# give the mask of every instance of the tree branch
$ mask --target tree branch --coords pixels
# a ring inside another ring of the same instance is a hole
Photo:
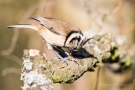
[[[24,59],[23,64],[21,76],[21,80],[23,80],[24,84],[25,85],[21,88],[24,90],[29,89],[35,90],[36,89],[40,90],[43,88],[49,90],[53,90],[52,82],[53,83],[71,83],[78,79],[80,77],[86,72],[88,71],[92,71],[97,67],[99,62],[110,63],[114,62],[114,61],[118,62],[121,57],[120,58],[120,53],[118,53],[118,48],[115,42],[112,41],[112,38],[110,34],[105,34],[101,35],[94,35],[92,39],[87,42],[84,47],[84,49],[81,49],[77,52],[73,52],[73,56],[77,61],[80,64],[78,64],[75,62],[67,60],[68,65],[64,62],[59,59],[60,58],[54,57],[53,59],[49,60],[48,61],[44,53],[40,52],[41,51],[30,49],[32,50],[24,50],[23,61]]]

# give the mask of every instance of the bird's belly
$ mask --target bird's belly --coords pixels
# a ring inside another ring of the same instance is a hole
[[[52,32],[49,30],[40,30],[40,32],[39,32],[42,37],[43,37],[46,42],[52,45],[60,46],[64,46],[64,42],[66,37],[61,35],[56,34]]]

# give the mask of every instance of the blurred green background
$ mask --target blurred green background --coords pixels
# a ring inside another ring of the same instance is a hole
[[[45,16],[57,18],[69,21],[76,25],[78,27],[83,31],[90,29],[92,29],[98,32],[100,31],[109,32],[113,34],[115,37],[115,34],[125,35],[127,38],[127,43],[128,45],[132,45],[135,41],[135,1],[133,0],[0,0],[0,90],[21,90],[20,86],[24,86],[22,81],[20,81],[20,76],[22,61],[23,50],[26,49],[37,49],[45,53],[46,53],[49,58],[52,58],[54,55],[46,49],[45,43],[41,38],[35,31],[26,29],[10,29],[6,26],[21,23],[35,23],[30,20],[27,19],[31,16],[40,16],[45,17]],[[100,74],[100,78],[98,90],[135,90],[135,85],[132,70],[126,71],[124,73],[120,74],[115,74],[112,72],[103,68]],[[95,83],[97,70],[93,72],[87,73],[82,76],[81,78],[70,85],[62,84],[56,84],[53,86],[55,86],[54,90],[94,90]],[[131,79],[132,83],[130,82],[122,88],[119,87],[119,85],[126,81]]]

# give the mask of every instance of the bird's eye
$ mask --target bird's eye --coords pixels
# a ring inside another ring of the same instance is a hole
[[[72,49],[75,51],[79,50],[75,47],[75,48]]]

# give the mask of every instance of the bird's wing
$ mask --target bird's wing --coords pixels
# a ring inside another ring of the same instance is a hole
[[[76,26],[66,21],[61,20],[47,17],[31,17],[29,18],[40,22],[40,24],[44,26],[52,32],[57,34],[60,35],[67,36],[68,33],[69,35],[69,32],[74,31],[80,31]]]

